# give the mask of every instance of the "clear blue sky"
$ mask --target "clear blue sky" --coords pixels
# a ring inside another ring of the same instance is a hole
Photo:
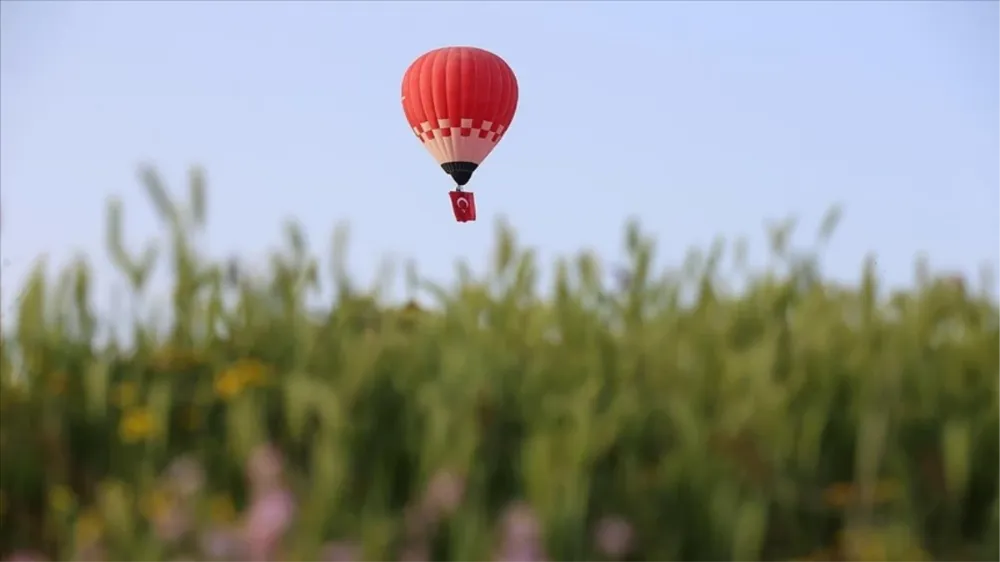
[[[214,256],[235,253],[259,262],[280,240],[282,219],[294,217],[303,225],[314,247],[327,253],[335,222],[348,221],[352,232],[351,265],[362,280],[371,278],[382,255],[417,259],[425,273],[445,281],[458,257],[483,267],[493,240],[493,221],[503,215],[545,259],[587,247],[620,261],[623,224],[633,215],[660,238],[661,263],[679,263],[688,247],[708,244],[715,235],[748,235],[761,256],[764,220],[794,215],[811,231],[830,204],[841,203],[846,214],[826,260],[827,272],[845,279],[856,278],[863,255],[875,251],[886,279],[895,284],[908,282],[917,253],[926,252],[935,266],[976,274],[980,263],[997,263],[1000,216],[998,9],[997,2],[608,2],[273,3],[263,2],[2,2],[0,49],[0,173],[5,304],[38,255],[62,264],[80,250],[92,255],[103,285],[113,279],[104,252],[104,197],[114,194],[125,199],[128,237],[134,249],[156,232],[156,221],[134,176],[139,162],[155,163],[175,189],[182,187],[188,165],[201,163],[209,170],[211,219],[206,244]],[[450,215],[448,179],[409,132],[400,104],[400,79],[408,64],[426,49],[465,43],[491,49],[506,59],[520,78],[521,103],[510,132],[473,179],[481,222],[458,225]]]

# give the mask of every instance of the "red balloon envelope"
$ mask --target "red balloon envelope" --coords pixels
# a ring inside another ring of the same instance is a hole
[[[485,50],[472,47],[445,47],[428,52],[416,59],[405,72],[402,85],[402,105],[412,131],[440,165],[454,180],[459,187],[451,195],[456,219],[463,222],[475,219],[475,206],[472,194],[461,189],[469,182],[472,175],[507,132],[517,107],[518,87],[514,73],[502,58]]]

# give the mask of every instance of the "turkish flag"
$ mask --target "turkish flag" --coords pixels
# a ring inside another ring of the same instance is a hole
[[[458,222],[466,222],[475,221],[476,217],[476,207],[473,193],[462,191],[451,191],[449,194],[451,199],[453,210],[455,217]]]

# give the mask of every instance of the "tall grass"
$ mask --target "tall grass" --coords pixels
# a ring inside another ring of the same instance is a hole
[[[726,290],[722,280],[723,246],[690,258],[683,268],[657,275],[652,269],[654,242],[631,224],[625,237],[630,263],[613,284],[598,259],[586,253],[557,262],[553,286],[540,292],[536,257],[499,226],[491,271],[481,279],[464,268],[454,287],[437,286],[410,271],[410,283],[436,302],[433,307],[394,307],[352,284],[338,256],[327,276],[297,230],[288,229],[286,252],[272,256],[270,273],[254,277],[206,259],[194,241],[205,222],[204,183],[194,171],[187,202],[174,201],[151,171],[143,181],[166,227],[164,237],[136,256],[124,249],[119,205],[109,207],[109,255],[132,287],[131,301],[143,302],[154,263],[168,264],[173,277],[168,331],[137,318],[129,334],[96,343],[107,322],[95,314],[89,268],[75,263],[53,278],[39,268],[22,289],[15,321],[4,330],[0,386],[0,553],[25,559],[412,560],[788,560],[998,559],[998,304],[952,277],[919,276],[915,288],[886,295],[870,262],[853,287],[824,280],[816,253],[789,248],[787,231],[772,232],[774,266],[767,274],[745,274],[740,292]],[[319,315],[305,301],[330,277],[335,302]]]

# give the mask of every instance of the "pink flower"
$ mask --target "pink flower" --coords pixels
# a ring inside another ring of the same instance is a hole
[[[505,562],[542,562],[547,559],[542,539],[542,525],[532,508],[527,503],[517,502],[507,507],[501,521],[501,545],[499,550],[494,556],[494,560]]]
[[[164,474],[171,488],[183,499],[190,499],[197,495],[204,487],[205,479],[204,471],[198,460],[190,456],[183,456],[176,459],[169,465]]]
[[[46,562],[47,557],[37,552],[31,551],[16,551],[6,558],[4,562]]]
[[[281,452],[271,444],[259,446],[253,451],[248,462],[247,471],[247,480],[250,487],[256,493],[263,493],[281,487],[283,481],[284,467],[284,462]]]
[[[465,491],[465,478],[453,472],[445,470],[437,472],[431,479],[426,490],[423,503],[433,517],[438,518],[448,517],[454,514],[462,502]]]
[[[201,535],[199,543],[202,554],[212,560],[238,560],[246,558],[246,547],[238,530],[230,528],[214,528]]]
[[[361,547],[355,543],[349,542],[331,542],[323,546],[321,553],[321,560],[328,562],[356,562],[362,559]]]
[[[595,545],[598,550],[610,559],[622,559],[628,554],[632,546],[634,535],[631,525],[623,518],[616,516],[607,516],[599,520],[595,528]]]
[[[523,502],[516,502],[507,507],[502,518],[502,532],[506,542],[527,543],[535,543],[540,542],[542,535],[542,529],[541,524],[531,506]]]
[[[274,489],[256,497],[253,501],[246,519],[244,530],[244,540],[249,550],[249,558],[254,561],[265,561],[273,559],[281,540],[291,524],[295,511],[295,505],[293,497],[287,490],[279,489]]]
[[[159,538],[167,543],[174,543],[180,540],[191,530],[192,522],[184,506],[175,504],[166,509],[163,513],[154,516],[152,522],[154,531]]]
[[[506,545],[497,553],[493,556],[494,562],[546,562],[547,558],[540,547],[536,545],[523,544],[521,545]]]
[[[100,562],[108,559],[106,550],[102,544],[98,542],[94,542],[80,548],[75,554],[73,558],[74,562]]]
[[[409,506],[405,508],[403,516],[403,529],[405,537],[411,541],[419,541],[427,539],[433,530],[434,524],[434,517],[422,503],[415,506]]]
[[[430,562],[430,557],[428,545],[422,541],[412,541],[403,545],[398,558],[398,562]]]

